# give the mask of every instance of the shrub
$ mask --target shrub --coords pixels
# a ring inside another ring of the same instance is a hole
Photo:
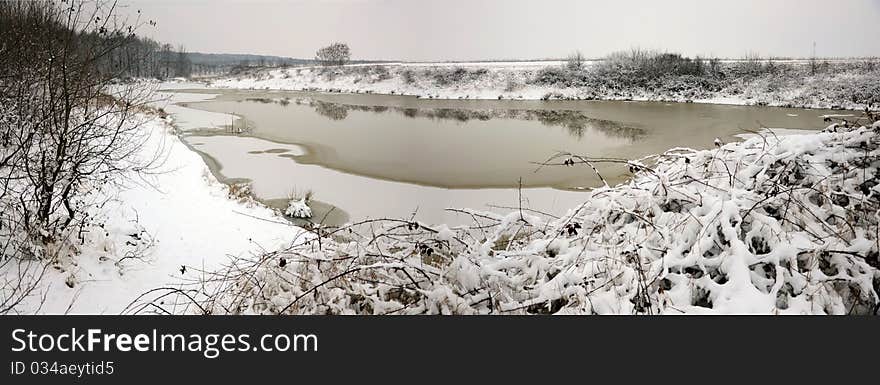
[[[588,84],[588,78],[589,74],[579,71],[573,71],[566,67],[546,67],[538,70],[535,76],[532,80],[532,83],[540,85],[548,85],[562,87],[567,87],[582,86]]]
[[[566,65],[567,69],[574,71],[579,71],[583,69],[584,63],[584,57],[580,51],[576,51],[570,55],[567,59]]]
[[[414,84],[415,82],[415,77],[414,72],[410,69],[405,69],[401,74],[401,76],[405,84]]]
[[[315,60],[319,62],[321,65],[328,66],[340,66],[346,64],[350,59],[351,54],[349,46],[345,43],[340,42],[336,42],[319,49],[316,53]]]
[[[429,74],[437,85],[444,86],[452,85],[461,83],[465,81],[471,81],[478,80],[487,74],[488,70],[485,68],[481,68],[474,70],[469,70],[462,67],[454,67],[450,68],[439,68],[428,70]]]

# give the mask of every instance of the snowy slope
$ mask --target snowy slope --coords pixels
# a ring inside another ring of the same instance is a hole
[[[104,228],[91,230],[78,256],[57,262],[49,271],[40,290],[17,310],[23,314],[38,310],[42,313],[119,313],[138,296],[149,290],[160,287],[175,287],[185,280],[195,279],[197,269],[215,269],[232,256],[247,256],[268,249],[276,249],[290,242],[301,230],[288,224],[269,209],[250,203],[230,199],[227,188],[213,177],[199,155],[189,150],[172,132],[169,121],[154,117],[141,127],[150,137],[138,156],[151,158],[158,154],[162,164],[144,179],[125,181],[125,187],[120,190],[109,188],[95,194],[95,202],[109,196],[113,198],[106,206],[95,209],[92,214],[105,218]],[[127,256],[143,256],[139,258],[124,258]],[[188,269],[182,273],[182,266]]]

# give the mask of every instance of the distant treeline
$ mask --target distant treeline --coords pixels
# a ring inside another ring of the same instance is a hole
[[[162,43],[148,38],[132,34],[125,36],[114,36],[108,38],[121,40],[116,45],[121,48],[115,50],[102,60],[101,66],[115,73],[117,69],[125,69],[119,75],[123,78],[147,78],[168,79],[166,78],[218,75],[237,72],[244,68],[257,67],[275,67],[312,64],[313,60],[298,59],[285,57],[239,54],[216,54],[187,52],[184,46],[175,47],[167,43]]]
[[[63,49],[81,57],[92,56],[91,70],[104,76],[108,75],[116,78],[137,77],[165,78],[174,77],[190,77],[195,69],[209,71],[211,68],[195,68],[184,48],[161,43],[151,39],[138,36],[135,30],[142,25],[134,24],[121,24],[103,18],[114,16],[115,3],[100,1],[95,2],[77,1],[57,3],[49,1],[37,0],[30,2],[0,2],[0,53],[7,55],[22,53],[46,52],[52,57],[51,52]],[[41,64],[35,56],[24,55],[20,57],[6,57],[4,61],[17,60],[29,61],[33,64]],[[77,15],[73,20],[63,20],[60,15]],[[60,47],[59,36],[63,36],[64,47]],[[151,21],[143,24],[156,25]]]
[[[192,66],[192,74],[196,76],[201,75],[236,74],[244,73],[251,69],[285,67],[322,65],[319,60],[266,55],[240,54],[208,53],[191,52],[186,54]],[[348,60],[345,64],[375,64],[388,63],[388,61],[368,60]]]
[[[136,32],[140,27],[156,25],[153,21],[137,21],[124,25],[95,19],[74,21],[84,25],[71,37],[77,46],[90,47],[98,46],[108,48],[97,59],[95,68],[102,73],[111,74],[118,78],[150,78],[163,79],[181,77],[220,75],[240,72],[257,67],[281,67],[311,65],[317,64],[317,60],[265,55],[186,52],[185,46],[176,46],[140,36]],[[21,3],[0,1],[0,31],[6,31],[0,39],[0,54],[7,52],[20,45],[46,43],[33,40],[21,30],[11,30],[22,18],[22,9],[45,9],[68,10],[76,6],[84,14],[93,12],[92,8],[102,10],[115,8],[114,0],[96,2],[78,1],[57,4],[50,1],[36,0],[28,8]],[[350,63],[379,63],[377,61],[354,60]],[[57,25],[56,30],[69,30],[69,25]],[[54,23],[46,19],[47,24]]]
[[[184,46],[175,47],[170,44],[158,42],[151,39],[135,35],[112,37],[123,40],[119,42],[120,49],[115,50],[101,63],[107,67],[127,69],[121,76],[126,77],[167,79],[165,78],[218,75],[237,72],[245,68],[258,67],[278,67],[315,64],[313,60],[273,56],[242,54],[222,54],[187,52]]]
[[[148,77],[161,79],[175,77],[190,77],[193,73],[193,65],[183,47],[175,48],[169,44],[163,44],[148,38],[140,37],[132,34],[127,36],[112,36],[107,39],[118,39],[118,49],[114,50],[102,60],[100,67],[108,70],[125,69],[119,76],[126,77]]]

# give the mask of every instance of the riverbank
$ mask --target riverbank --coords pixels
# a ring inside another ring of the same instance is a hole
[[[302,90],[347,93],[366,93],[404,95],[435,99],[590,100],[628,100],[777,106],[782,107],[859,110],[880,108],[880,63],[875,59],[823,61],[817,63],[803,60],[750,62],[742,61],[717,62],[714,69],[700,70],[699,74],[667,75],[656,77],[626,77],[638,70],[626,67],[605,69],[601,61],[585,62],[579,70],[569,69],[559,62],[499,63],[395,63],[379,65],[355,65],[336,67],[312,67],[273,69],[257,69],[209,81],[210,87],[247,89]]]
[[[247,199],[239,199],[212,175],[200,156],[186,147],[175,134],[172,119],[150,114],[141,117],[139,129],[147,140],[133,157],[157,159],[157,167],[141,178],[118,180],[100,191],[93,191],[89,201],[106,203],[91,208],[89,214],[102,226],[87,229],[83,243],[75,245],[70,254],[49,262],[39,287],[14,310],[18,313],[64,314],[118,314],[140,295],[157,288],[179,288],[200,279],[204,270],[216,271],[235,258],[252,256],[287,245],[302,234],[302,230],[291,225],[273,211]],[[8,264],[3,274],[16,274],[16,264]],[[187,307],[168,306],[171,313],[185,312]],[[30,266],[38,273],[37,266]]]

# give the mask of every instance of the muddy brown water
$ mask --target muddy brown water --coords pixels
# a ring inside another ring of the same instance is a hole
[[[590,101],[432,100],[403,96],[231,90],[174,90],[180,92],[220,94],[213,100],[184,104],[188,108],[240,116],[233,126],[191,131],[183,137],[190,146],[205,156],[213,172],[223,181],[252,181],[255,196],[272,206],[285,207],[288,198],[312,191],[314,219],[334,224],[367,218],[413,218],[429,223],[466,223],[472,219],[443,209],[452,207],[506,212],[519,205],[521,184],[524,207],[560,216],[584,200],[584,190],[602,184],[590,167],[545,167],[538,169],[538,165],[561,151],[587,156],[635,159],[676,147],[709,148],[716,137],[726,141],[738,140],[735,135],[764,127],[814,129],[825,127],[821,116],[835,111],[745,106],[648,102]],[[631,176],[626,167],[616,164],[600,164],[597,169],[610,184],[621,183]]]

